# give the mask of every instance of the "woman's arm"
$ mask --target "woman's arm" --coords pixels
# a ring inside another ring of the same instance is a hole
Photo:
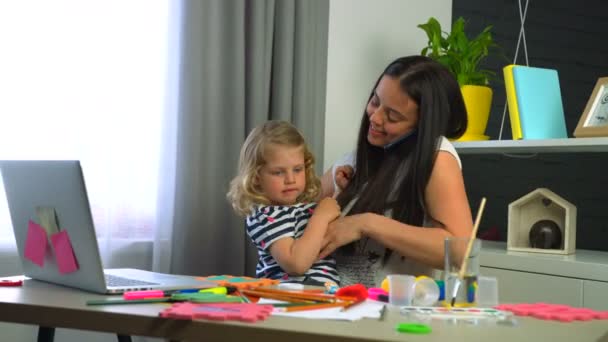
[[[415,227],[380,215],[368,213],[344,217],[337,220],[330,224],[324,242],[321,257],[326,256],[341,246],[366,236],[375,240],[395,252],[424,264],[438,268],[443,268],[444,246],[444,238],[451,236],[469,236],[472,229],[472,218],[465,190],[461,171],[456,160],[450,153],[439,151],[437,158],[425,192],[428,214],[436,223],[436,227],[428,228]]]
[[[270,253],[285,272],[295,275],[301,275],[308,271],[314,262],[319,259],[319,253],[321,248],[321,244],[329,223],[339,216],[340,212],[339,204],[332,198],[326,198],[320,202],[309,220],[307,225],[302,235],[297,240],[291,237],[279,239],[269,247]]]

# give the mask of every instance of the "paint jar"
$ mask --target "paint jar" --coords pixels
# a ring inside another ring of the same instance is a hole
[[[432,306],[436,304],[439,299],[440,295],[440,289],[438,285],[435,280],[429,277],[425,276],[416,277],[416,279],[413,299],[412,300],[412,306]]]
[[[475,292],[478,286],[477,282],[479,274],[479,259],[481,248],[481,240],[475,238],[472,243],[470,252],[466,261],[466,267],[461,280],[459,274],[467,249],[469,242],[469,238],[453,237],[445,239],[444,245],[445,249],[444,270],[445,302],[451,304],[452,299],[455,295],[455,301],[454,306],[475,306]]]
[[[412,304],[412,300],[414,296],[414,291],[416,284],[415,277],[408,275],[394,274],[392,275],[387,275],[389,286],[389,304],[396,306],[409,306]]]
[[[484,276],[478,276],[478,285],[477,290],[475,296],[475,301],[477,306],[482,307],[496,307],[499,303],[498,286],[498,282],[496,277]]]
[[[436,304],[440,295],[440,289],[436,282],[432,279],[426,276],[420,276],[416,278],[409,275],[388,275],[389,303],[396,306],[432,306]]]

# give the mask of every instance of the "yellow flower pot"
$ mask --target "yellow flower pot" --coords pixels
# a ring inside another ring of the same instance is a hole
[[[468,116],[468,127],[464,134],[456,141],[487,140],[489,137],[484,134],[487,126],[491,105],[493,92],[491,88],[486,86],[469,85],[461,86],[461,90]]]

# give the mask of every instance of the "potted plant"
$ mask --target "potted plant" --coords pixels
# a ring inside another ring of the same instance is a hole
[[[428,45],[422,49],[421,54],[437,61],[448,68],[454,75],[460,85],[468,115],[469,124],[465,134],[458,140],[485,140],[489,138],[484,135],[489,116],[492,98],[492,89],[488,86],[490,78],[494,77],[495,73],[489,70],[481,69],[480,64],[489,54],[491,48],[499,47],[493,40],[491,33],[492,26],[488,26],[478,35],[470,40],[465,33],[465,20],[461,17],[454,22],[450,33],[442,31],[440,23],[432,16],[427,23],[418,25],[428,36]]]

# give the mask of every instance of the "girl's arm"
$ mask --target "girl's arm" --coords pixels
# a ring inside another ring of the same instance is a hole
[[[318,204],[305,229],[303,234],[297,239],[291,238],[282,238],[273,243],[269,248],[271,254],[284,271],[290,274],[297,275],[301,275],[308,271],[314,262],[318,260],[322,241],[327,229],[328,224],[340,215],[340,208],[336,201],[332,198],[325,198]]]
[[[444,238],[451,236],[469,236],[473,225],[472,218],[465,190],[462,174],[457,161],[449,152],[439,151],[428,185],[425,192],[428,215],[435,221],[435,227],[415,227],[380,215],[368,213],[343,217],[330,224],[320,256],[324,257],[337,248],[365,236],[373,239],[395,252],[421,263],[438,268],[443,268],[444,248]]]

